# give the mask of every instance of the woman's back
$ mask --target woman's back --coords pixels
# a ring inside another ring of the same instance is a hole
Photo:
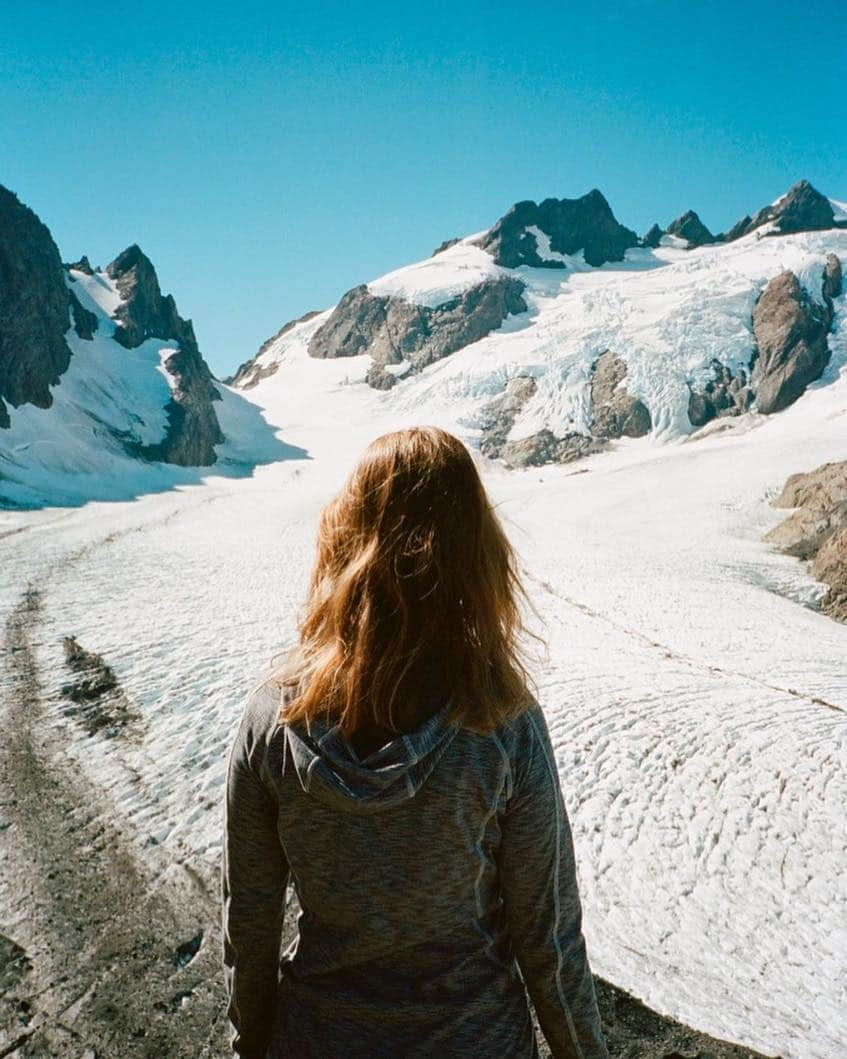
[[[297,643],[265,691],[250,697],[232,751],[228,773],[223,876],[224,955],[235,1052],[251,1059],[273,1056],[415,1059],[428,1056],[527,1059],[537,1054],[521,973],[555,1057],[602,1059],[606,1056],[584,943],[572,841],[543,714],[533,700],[522,656],[522,591],[517,560],[464,444],[438,427],[414,427],[376,438],[357,463],[339,494],[320,512],[316,555]],[[299,937],[279,966],[280,938],[289,876],[300,898]]]
[[[341,1057],[507,1056],[522,1059],[538,1055],[517,959],[554,1056],[605,1056],[583,936],[572,845],[542,712],[534,706],[486,736],[448,724],[449,702],[418,729],[360,760],[337,726],[278,724],[279,690],[268,687],[249,700],[231,757],[224,889],[229,911],[225,925],[232,1016],[242,1035],[243,1055],[260,1055],[270,1033],[270,1056]],[[283,957],[278,991],[275,962],[238,968],[238,951],[265,952],[279,944],[280,896],[290,872],[301,904],[297,941]],[[251,873],[229,871],[231,865],[253,864]]]

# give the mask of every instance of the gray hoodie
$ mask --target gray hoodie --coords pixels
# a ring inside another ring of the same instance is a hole
[[[607,1059],[583,934],[573,844],[544,715],[536,705],[486,737],[447,723],[448,702],[415,732],[400,736],[361,760],[335,724],[279,725],[279,691],[268,687],[250,696],[229,757],[222,874],[224,967],[234,1052],[246,1059],[412,1059],[462,1057],[532,1059],[539,1056],[526,996],[528,990],[553,1056],[559,1059]],[[280,955],[286,888],[291,879],[301,904],[297,940]]]

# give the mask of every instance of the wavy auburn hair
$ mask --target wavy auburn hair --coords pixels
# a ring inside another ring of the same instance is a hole
[[[327,714],[348,736],[366,724],[396,732],[412,729],[452,696],[451,722],[486,733],[534,701],[518,641],[524,629],[519,602],[526,600],[514,552],[491,505],[471,455],[459,439],[436,427],[415,427],[383,435],[370,444],[340,492],[321,512],[316,556],[297,644],[273,678],[289,693],[279,718],[286,723]]]

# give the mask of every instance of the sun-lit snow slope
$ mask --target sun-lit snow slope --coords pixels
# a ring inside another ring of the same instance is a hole
[[[538,663],[539,694],[550,723],[577,851],[589,949],[595,969],[660,1009],[704,1030],[788,1059],[834,1059],[847,1036],[847,827],[847,629],[813,609],[820,590],[796,560],[769,551],[760,536],[784,514],[767,505],[789,473],[847,457],[847,348],[841,299],[828,374],[789,409],[775,416],[727,420],[705,437],[661,445],[636,440],[577,465],[511,472],[487,464],[486,481],[516,545],[549,642],[548,657]],[[322,362],[308,356],[305,343],[324,316],[296,326],[267,351],[280,369],[246,394],[312,458],[260,467],[249,480],[208,476],[203,484],[125,504],[93,504],[72,511],[0,512],[0,619],[29,585],[42,589],[45,619],[37,635],[43,688],[69,750],[93,781],[106,788],[141,848],[168,852],[174,871],[215,885],[226,749],[244,697],[277,647],[291,638],[308,575],[318,513],[369,438],[398,425],[430,420],[458,431],[474,394],[521,360],[551,368],[554,325],[569,304],[590,319],[598,303],[612,308],[631,336],[662,333],[675,319],[667,304],[670,277],[678,277],[678,310],[705,281],[699,252],[666,266],[651,309],[651,271],[607,269],[584,275],[549,277],[549,301],[538,294],[534,327],[548,336],[547,363],[525,327],[478,344],[475,358],[459,353],[386,395],[362,383],[370,357]],[[112,665],[140,719],[131,735],[91,739],[64,713],[62,637],[70,634]],[[767,265],[817,268],[814,236],[738,248],[736,301],[715,279],[707,318],[740,330],[755,255],[783,255]],[[461,400],[452,407],[435,381],[449,382]],[[627,292],[631,282],[646,293],[642,310]]]
[[[591,269],[579,256],[552,255],[566,263],[567,269],[500,268],[470,237],[429,259],[398,270],[368,284],[372,294],[399,297],[433,308],[487,279],[510,274],[525,282],[528,312],[509,317],[497,331],[430,366],[419,375],[405,377],[386,399],[389,407],[410,410],[422,407],[459,410],[467,429],[472,432],[479,408],[515,374],[533,374],[538,388],[512,428],[514,439],[547,427],[558,435],[570,430],[588,433],[591,423],[589,392],[592,363],[608,348],[627,363],[626,391],[645,402],[653,418],[652,440],[670,440],[692,432],[687,410],[691,386],[699,390],[713,377],[712,360],[717,360],[735,373],[748,368],[754,349],[751,313],[767,281],[786,269],[794,271],[812,296],[821,302],[821,279],[827,253],[847,258],[847,230],[834,229],[772,237],[763,228],[735,242],[685,250],[678,246],[628,249],[625,261]],[[269,367],[303,333],[297,327],[267,349],[257,363]],[[314,329],[323,317],[304,326]]]
[[[176,342],[152,338],[132,350],[114,341],[115,314],[122,297],[106,272],[92,274],[71,270],[71,287],[84,308],[96,314],[98,326],[91,340],[81,339],[72,326],[65,336],[72,353],[69,367],[52,390],[53,406],[44,410],[28,403],[10,410],[11,428],[0,430],[0,504],[23,505],[121,498],[198,479],[197,470],[140,461],[129,454],[125,444],[155,445],[164,438],[168,424],[166,409],[174,383],[164,363],[177,348]],[[227,441],[217,449],[222,465],[285,458],[284,446],[276,440],[254,406],[221,385],[222,400],[214,406]]]

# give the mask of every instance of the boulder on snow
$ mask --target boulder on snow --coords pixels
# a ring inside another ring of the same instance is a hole
[[[711,362],[713,378],[706,382],[702,390],[697,390],[689,384],[688,416],[693,427],[700,427],[717,417],[739,415],[748,410],[754,397],[749,385],[748,374],[741,368],[735,376],[726,365],[714,358]]]
[[[813,471],[791,475],[772,505],[779,508],[795,508],[790,516],[767,533],[765,539],[783,552],[811,562],[811,575],[830,586],[821,603],[823,611],[837,620],[847,622],[847,461],[823,464]]]
[[[650,412],[641,400],[627,393],[626,389],[622,384],[627,372],[627,364],[610,350],[605,350],[593,364],[590,390],[593,413],[592,434],[602,438],[639,437],[649,433],[652,427]]]
[[[118,323],[114,338],[127,348],[134,348],[150,338],[176,342],[177,348],[163,364],[171,378],[172,394],[166,409],[169,423],[165,438],[155,445],[133,446],[132,453],[144,458],[188,466],[206,466],[215,462],[214,446],[225,440],[212,403],[221,399],[213,383],[212,375],[199,350],[191,321],[179,317],[173,297],[162,295],[153,265],[137,245],[132,245],[120,254],[107,268],[107,274],[114,280],[123,300],[114,315]]]
[[[500,455],[517,416],[531,397],[535,394],[537,387],[536,380],[532,376],[521,375],[510,379],[501,393],[486,404],[481,411],[481,428],[480,451],[491,459]]]
[[[823,305],[812,299],[793,272],[785,271],[770,280],[756,305],[753,315],[753,327],[757,348],[752,365],[752,386],[756,393],[758,410],[766,414],[782,410],[795,401],[805,390],[808,384],[820,377],[830,356],[827,335],[832,319],[831,301]]]
[[[843,294],[843,274],[840,259],[833,253],[829,253],[826,258],[822,284],[822,293],[825,301],[829,302]]]
[[[558,436],[548,429],[544,428],[533,435],[517,440],[507,441],[500,450],[500,456],[506,465],[513,468],[569,463],[588,455],[604,450],[609,443],[604,439],[596,438],[575,432],[569,432],[562,436]]]
[[[14,407],[28,403],[47,409],[52,403],[50,386],[55,385],[70,363],[71,351],[65,339],[70,324],[69,298],[60,256],[49,230],[30,209],[21,203],[13,192],[0,185],[0,428],[9,428],[10,422],[6,402]]]
[[[667,234],[674,235],[687,241],[689,248],[693,248],[715,242],[715,238],[709,230],[702,222],[696,212],[688,210],[670,224],[667,229]]]
[[[575,254],[583,250],[585,260],[589,265],[598,266],[606,262],[623,260],[626,250],[639,244],[635,233],[617,221],[606,199],[599,190],[595,189],[578,199],[547,199],[539,204],[529,200],[517,203],[481,238],[478,245],[489,252],[499,265],[510,268],[526,265],[550,268],[565,268],[564,262],[541,255],[537,236],[527,229],[536,228],[546,236],[552,254]]]
[[[523,297],[524,285],[513,277],[502,277],[480,283],[434,309],[396,297],[372,294],[366,285],[360,285],[344,295],[328,319],[312,336],[308,348],[310,356],[321,358],[353,356],[366,353],[371,355],[376,366],[408,361],[412,370],[416,371],[482,338],[500,326],[507,315],[525,312],[527,307]]]

